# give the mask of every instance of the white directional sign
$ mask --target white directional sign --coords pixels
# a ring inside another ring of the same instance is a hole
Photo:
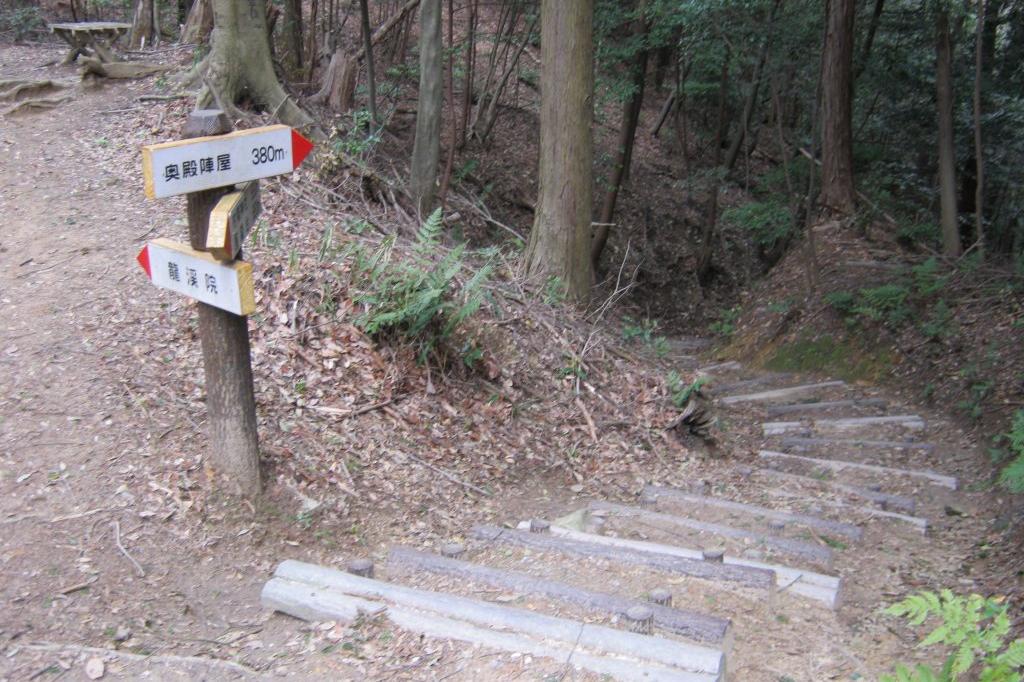
[[[245,239],[261,212],[259,181],[251,181],[238,187],[236,191],[226,195],[220,199],[210,215],[206,244],[206,248],[215,258],[225,261],[234,259],[241,249]]]
[[[156,286],[180,293],[202,302],[238,315],[248,315],[255,311],[254,289],[251,264],[241,261],[226,263],[219,262],[208,253],[194,250],[188,246],[166,239],[158,239],[149,242],[139,253],[137,259],[151,280]]]
[[[292,172],[313,148],[312,143],[290,127],[283,125],[273,125],[221,135],[182,140],[143,147],[143,168],[145,193],[148,198],[160,198],[231,185]]]

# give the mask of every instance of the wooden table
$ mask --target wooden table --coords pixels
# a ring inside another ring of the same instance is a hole
[[[113,52],[110,46],[126,32],[131,29],[131,24],[115,22],[78,22],[76,23],[58,23],[49,25],[50,30],[66,42],[71,48],[62,63],[67,64],[73,63],[81,53],[87,56],[95,56],[103,62],[121,61]]]

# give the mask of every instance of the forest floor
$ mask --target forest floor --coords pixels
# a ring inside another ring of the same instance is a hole
[[[378,556],[394,541],[424,546],[459,538],[473,522],[506,522],[557,509],[576,499],[633,499],[644,483],[679,481],[709,473],[698,445],[665,433],[673,413],[664,388],[665,369],[690,350],[680,341],[664,359],[622,344],[619,332],[512,293],[505,302],[505,317],[484,323],[497,367],[491,380],[454,371],[431,378],[406,357],[376,348],[345,319],[345,302],[334,312],[320,306],[336,284],[319,235],[331,218],[302,191],[303,172],[265,185],[263,237],[249,253],[257,268],[260,314],[252,318],[253,354],[268,492],[255,506],[220,494],[205,452],[202,369],[191,304],[148,285],[133,259],[148,238],[183,236],[184,201],[148,202],[142,195],[139,146],[178,137],[185,103],[140,104],[136,98],[153,90],[151,79],[72,92],[56,111],[0,118],[0,311],[0,679],[80,679],[102,660],[107,678],[226,679],[268,673],[306,679],[473,678],[458,647],[405,634],[385,641],[374,634],[380,623],[307,625],[269,613],[260,606],[259,592],[279,561],[290,558],[337,566],[353,556]],[[793,663],[838,645],[833,679],[865,679],[888,666],[888,656],[910,656],[914,639],[872,616],[883,595],[867,591],[852,608],[872,627],[836,621],[841,641],[808,640],[809,651],[782,651],[750,680],[814,680],[815,666]],[[983,591],[989,579],[971,562],[999,507],[989,493],[973,491],[942,523],[942,540],[891,570],[903,580],[890,589],[946,585]],[[47,65],[63,53],[56,48],[0,46],[0,77],[76,81],[73,68]],[[975,483],[977,456],[968,437],[947,423],[941,434],[959,453],[955,473]],[[760,436],[738,414],[725,451],[751,458]],[[884,547],[867,547],[860,558],[888,565]],[[562,372],[574,353],[588,371],[584,377]],[[529,680],[551,671],[527,668]],[[790,679],[769,672],[793,669]]]

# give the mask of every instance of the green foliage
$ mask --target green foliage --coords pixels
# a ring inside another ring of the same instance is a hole
[[[442,215],[438,208],[422,225],[417,235],[411,259],[393,259],[394,237],[389,237],[370,255],[357,250],[353,251],[353,277],[357,289],[354,300],[365,308],[355,319],[355,324],[367,334],[380,338],[397,338],[417,346],[419,361],[424,362],[439,345],[452,337],[464,322],[477,312],[484,299],[484,287],[493,269],[489,263],[474,272],[469,279],[460,285],[457,278],[464,266],[464,245],[459,245],[440,258],[436,257],[443,228]],[[464,354],[470,349],[463,345]]]
[[[935,257],[931,257],[923,263],[914,267],[912,270],[916,288],[918,293],[923,296],[929,296],[942,290],[947,284],[949,278],[940,274],[940,267],[939,263]]]
[[[850,381],[867,380],[874,380],[886,373],[891,365],[891,358],[884,350],[873,348],[869,351],[861,347],[854,337],[838,339],[828,335],[817,337],[803,336],[791,342],[778,346],[765,361],[766,368],[774,371],[795,372],[816,372],[825,371],[839,378]]]
[[[46,23],[41,7],[26,4],[19,6],[14,6],[0,10],[0,33],[11,33],[15,41],[20,41],[26,39],[33,33],[45,31]]]
[[[671,371],[667,376],[667,383],[673,404],[678,408],[683,408],[694,394],[699,392],[704,385],[708,382],[708,378],[703,376],[699,376],[691,383],[685,384],[677,372]]]
[[[938,340],[947,337],[952,333],[953,320],[953,314],[944,300],[939,300],[932,308],[929,318],[921,327],[922,333],[928,338],[932,340]]]
[[[326,154],[319,171],[321,177],[330,177],[352,163],[363,165],[381,140],[382,126],[374,126],[369,110],[361,109],[352,112],[350,126],[343,128],[336,125],[331,132],[327,144],[328,154]]]
[[[852,313],[877,322],[881,322],[891,328],[897,327],[911,316],[911,312],[907,304],[907,299],[910,293],[906,287],[900,284],[888,284],[873,288],[860,289],[858,303],[853,307]]]
[[[789,240],[793,230],[793,217],[788,205],[776,198],[763,201],[755,201],[726,209],[722,215],[722,220],[726,223],[748,231],[753,239],[762,249],[769,251]]]
[[[1002,471],[1000,475],[1000,483],[1009,490],[1015,493],[1024,493],[1024,410],[1018,409],[1015,413],[1010,431],[1003,435],[1014,458]]]
[[[709,325],[709,331],[715,334],[728,338],[735,332],[736,323],[741,313],[741,308],[738,306],[724,310],[719,320]]]
[[[913,626],[920,626],[930,619],[939,619],[939,624],[919,643],[920,647],[945,646],[949,652],[939,671],[920,664],[913,670],[903,665],[897,665],[893,674],[881,676],[882,682],[954,682],[972,671],[981,682],[1021,682],[1024,665],[1024,639],[1006,642],[1011,626],[1006,605],[994,599],[975,594],[966,597],[954,594],[948,589],[937,593],[922,591],[884,609],[887,615],[903,617]]]
[[[829,292],[824,297],[825,301],[839,313],[842,317],[847,317],[853,314],[857,299],[854,294],[845,291]]]
[[[623,338],[628,341],[635,340],[651,347],[660,358],[668,353],[669,347],[666,337],[656,334],[659,327],[658,321],[649,319],[635,320],[629,317],[624,317]]]

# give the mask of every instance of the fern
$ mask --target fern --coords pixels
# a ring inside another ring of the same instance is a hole
[[[353,254],[352,268],[355,290],[354,300],[363,307],[363,312],[355,318],[356,325],[365,332],[380,339],[399,339],[417,346],[419,360],[423,362],[441,344],[450,338],[482,305],[486,283],[493,271],[489,263],[474,272],[468,281],[460,287],[457,279],[464,266],[465,245],[459,245],[437,260],[436,254],[441,243],[443,228],[442,214],[439,208],[430,215],[417,232],[411,257],[407,259],[393,259],[395,238],[389,237],[369,256],[357,250]],[[474,349],[473,343],[461,345],[470,352]]]
[[[886,609],[886,614],[905,618],[913,627],[921,625],[931,618],[938,618],[941,622],[920,642],[919,647],[944,646],[951,650],[939,672],[920,665],[912,671],[904,665],[896,665],[893,675],[882,675],[882,682],[955,682],[979,664],[981,668],[978,679],[984,682],[1021,682],[1024,665],[1024,640],[1019,639],[1007,644],[1005,640],[1011,629],[1006,606],[993,599],[974,594],[967,597],[956,595],[946,588],[939,593],[925,592],[910,596]]]
[[[1000,473],[1000,483],[1012,492],[1019,493],[1024,492],[1024,410],[1017,410],[1015,414],[1010,432],[1005,434],[1010,450],[1016,457]]]

